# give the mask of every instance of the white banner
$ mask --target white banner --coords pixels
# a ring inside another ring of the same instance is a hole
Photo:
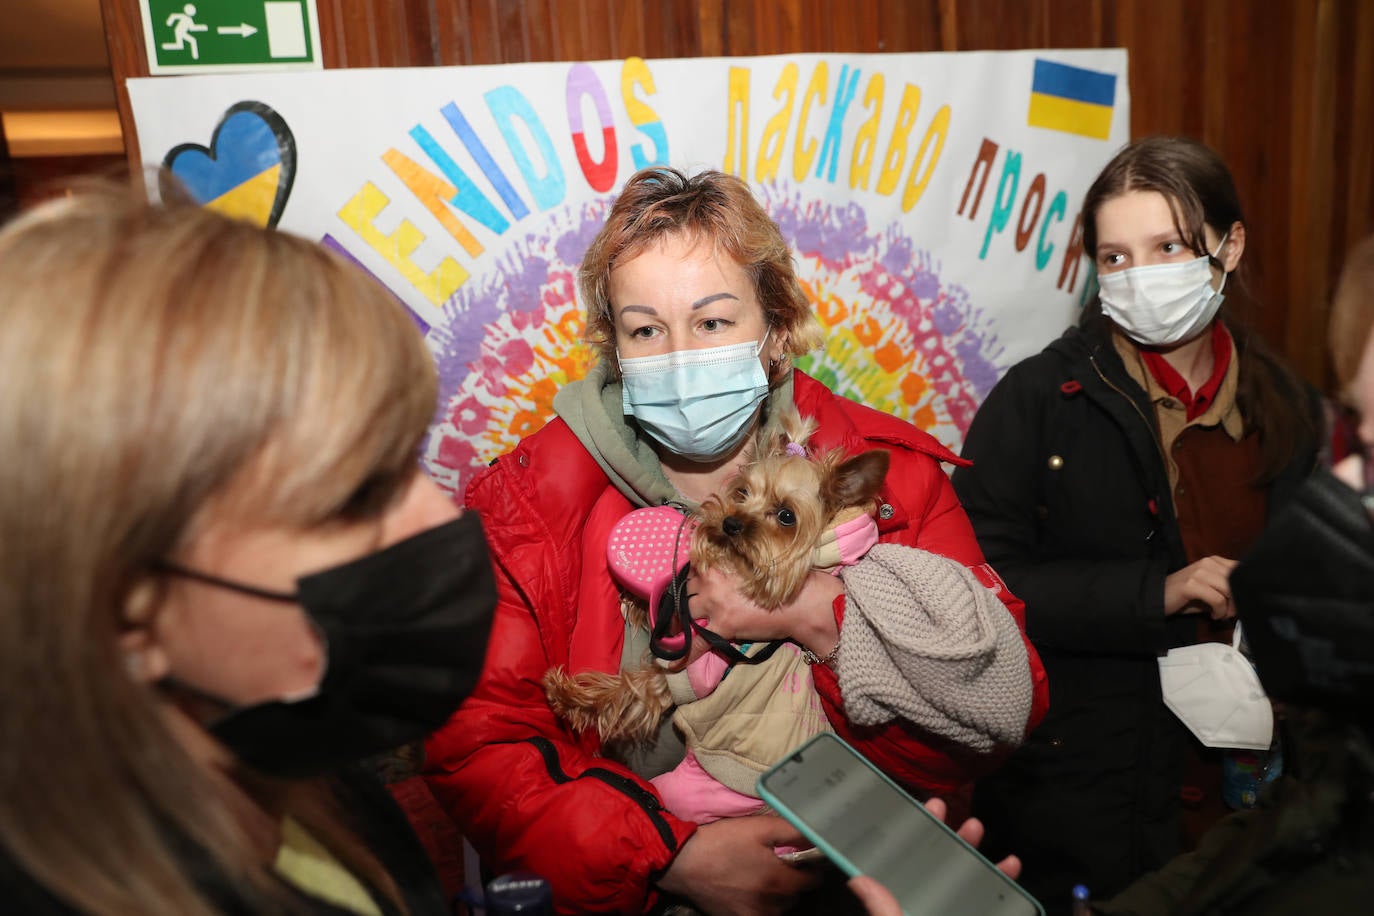
[[[426,446],[426,467],[443,484],[458,491],[472,472],[548,420],[553,391],[588,368],[574,281],[576,266],[617,191],[637,168],[651,164],[720,169],[746,177],[793,246],[800,275],[828,332],[828,345],[798,364],[843,393],[913,421],[956,449],[980,400],[1008,365],[1042,347],[1072,321],[1090,283],[1090,263],[1081,256],[1080,205],[1087,185],[1130,134],[1125,51],[1038,51],[985,53],[789,56],[366,70],[148,78],[128,81],[140,147],[148,166],[166,165],[202,204],[319,240],[357,261],[406,304],[427,336],[441,369],[441,412]]]

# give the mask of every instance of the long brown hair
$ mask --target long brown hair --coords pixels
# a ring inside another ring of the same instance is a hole
[[[205,514],[308,528],[341,516],[361,487],[397,488],[414,472],[416,447],[434,411],[436,381],[432,362],[414,326],[392,297],[344,260],[305,240],[186,206],[155,206],[109,188],[51,201],[0,230],[0,360],[7,378],[0,390],[0,441],[8,450],[0,496],[0,786],[0,848],[49,891],[85,913],[217,913],[216,904],[188,871],[188,856],[255,911],[281,911],[282,899],[240,814],[255,792],[194,761],[162,712],[158,689],[129,677],[117,639],[131,609],[158,598],[151,567],[194,536]],[[309,820],[345,838],[331,845],[347,864],[358,846],[342,825]]]
[[[716,171],[704,171],[690,177],[673,168],[659,166],[641,170],[630,178],[612,208],[606,223],[590,245],[578,272],[579,289],[587,314],[587,336],[604,363],[618,372],[615,356],[615,331],[609,293],[611,271],[666,237],[682,234],[694,239],[711,242],[743,267],[753,283],[768,325],[787,332],[787,352],[797,357],[820,345],[823,337],[795,272],[791,251],[777,226],[740,178]]]
[[[1084,203],[1084,250],[1095,259],[1097,251],[1096,215],[1104,202],[1131,191],[1159,192],[1169,203],[1180,238],[1200,257],[1211,257],[1204,231],[1205,224],[1224,237],[1236,222],[1245,223],[1232,176],[1221,158],[1206,145],[1185,137],[1149,137],[1126,146],[1106,166],[1087,191]],[[1317,442],[1317,421],[1312,411],[1313,395],[1303,382],[1229,306],[1245,288],[1241,277],[1234,278],[1220,316],[1234,338],[1239,356],[1237,403],[1248,429],[1258,434],[1263,460],[1258,484],[1269,483]],[[1090,305],[1082,317],[1085,324],[1101,321],[1100,310]]]

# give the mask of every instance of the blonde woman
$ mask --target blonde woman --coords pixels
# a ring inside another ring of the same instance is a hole
[[[712,914],[779,914],[803,898],[819,912],[815,873],[779,860],[774,847],[802,844],[801,836],[777,815],[734,817],[701,824],[674,815],[650,779],[679,765],[687,750],[667,718],[649,752],[619,755],[589,732],[575,734],[556,716],[540,683],[549,668],[609,674],[640,665],[651,647],[622,614],[621,595],[606,558],[613,527],[636,507],[671,505],[685,510],[728,493],[727,482],[748,460],[748,440],[792,410],[817,422],[810,449],[889,452],[890,467],[878,498],[878,547],[924,565],[865,580],[814,571],[793,603],[767,610],[741,597],[737,580],[719,569],[694,570],[687,584],[694,639],[762,642],[790,638],[802,649],[827,722],[895,780],[923,797],[957,797],[1044,716],[1048,692],[1038,659],[1020,631],[1021,602],[1000,585],[981,553],[940,463],[958,458],[912,424],[844,398],[791,365],[822,339],[780,230],[741,179],[710,170],[689,174],[656,165],[630,177],[580,265],[580,290],[598,360],[586,378],[563,387],[553,401],[558,417],[472,480],[465,505],[482,511],[500,574],[493,652],[471,700],[426,743],[428,783],[493,870],[532,870],[550,881],[559,912],[648,913],[679,902]],[[871,680],[916,687],[881,696],[853,675],[903,655],[916,666],[935,656],[971,663],[938,700],[940,675],[924,677],[910,668]],[[926,571],[977,585],[943,592],[938,612],[922,605],[911,582]],[[931,634],[929,654],[923,638],[869,652],[879,639],[864,621],[875,617]],[[976,600],[978,622],[954,613],[951,593]],[[978,730],[946,728],[955,721],[979,724]]]
[[[481,528],[416,472],[415,451],[435,405],[435,373],[422,340],[395,301],[354,269],[309,242],[187,207],[153,207],[107,190],[77,194],[36,209],[0,231],[0,441],[7,447],[0,498],[0,893],[5,910],[29,913],[445,913],[448,908],[409,826],[382,789],[348,764],[424,734],[458,705],[481,665],[494,594]]]

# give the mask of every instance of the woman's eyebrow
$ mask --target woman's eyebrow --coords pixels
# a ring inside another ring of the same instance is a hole
[[[1181,236],[1177,231],[1170,230],[1147,237],[1143,240],[1146,245],[1154,245],[1166,241],[1182,240]],[[1097,246],[1099,250],[1106,249],[1126,249],[1130,247],[1128,243],[1118,241],[1108,238],[1099,238]]]
[[[727,291],[709,295],[692,303],[691,307],[694,311],[721,299],[731,299],[739,302],[739,297]],[[634,312],[657,316],[658,312],[651,306],[636,304],[622,306],[619,310],[619,314]]]
[[[738,297],[729,292],[720,292],[705,297],[692,303],[693,310],[700,308],[722,299],[733,299],[738,301]]]

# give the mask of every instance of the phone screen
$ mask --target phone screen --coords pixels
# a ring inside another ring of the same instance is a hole
[[[758,779],[762,796],[849,873],[870,875],[886,885],[909,914],[951,914],[955,916],[1030,916],[1044,912],[1034,899],[906,794],[850,746],[832,734],[823,734],[813,739]]]

